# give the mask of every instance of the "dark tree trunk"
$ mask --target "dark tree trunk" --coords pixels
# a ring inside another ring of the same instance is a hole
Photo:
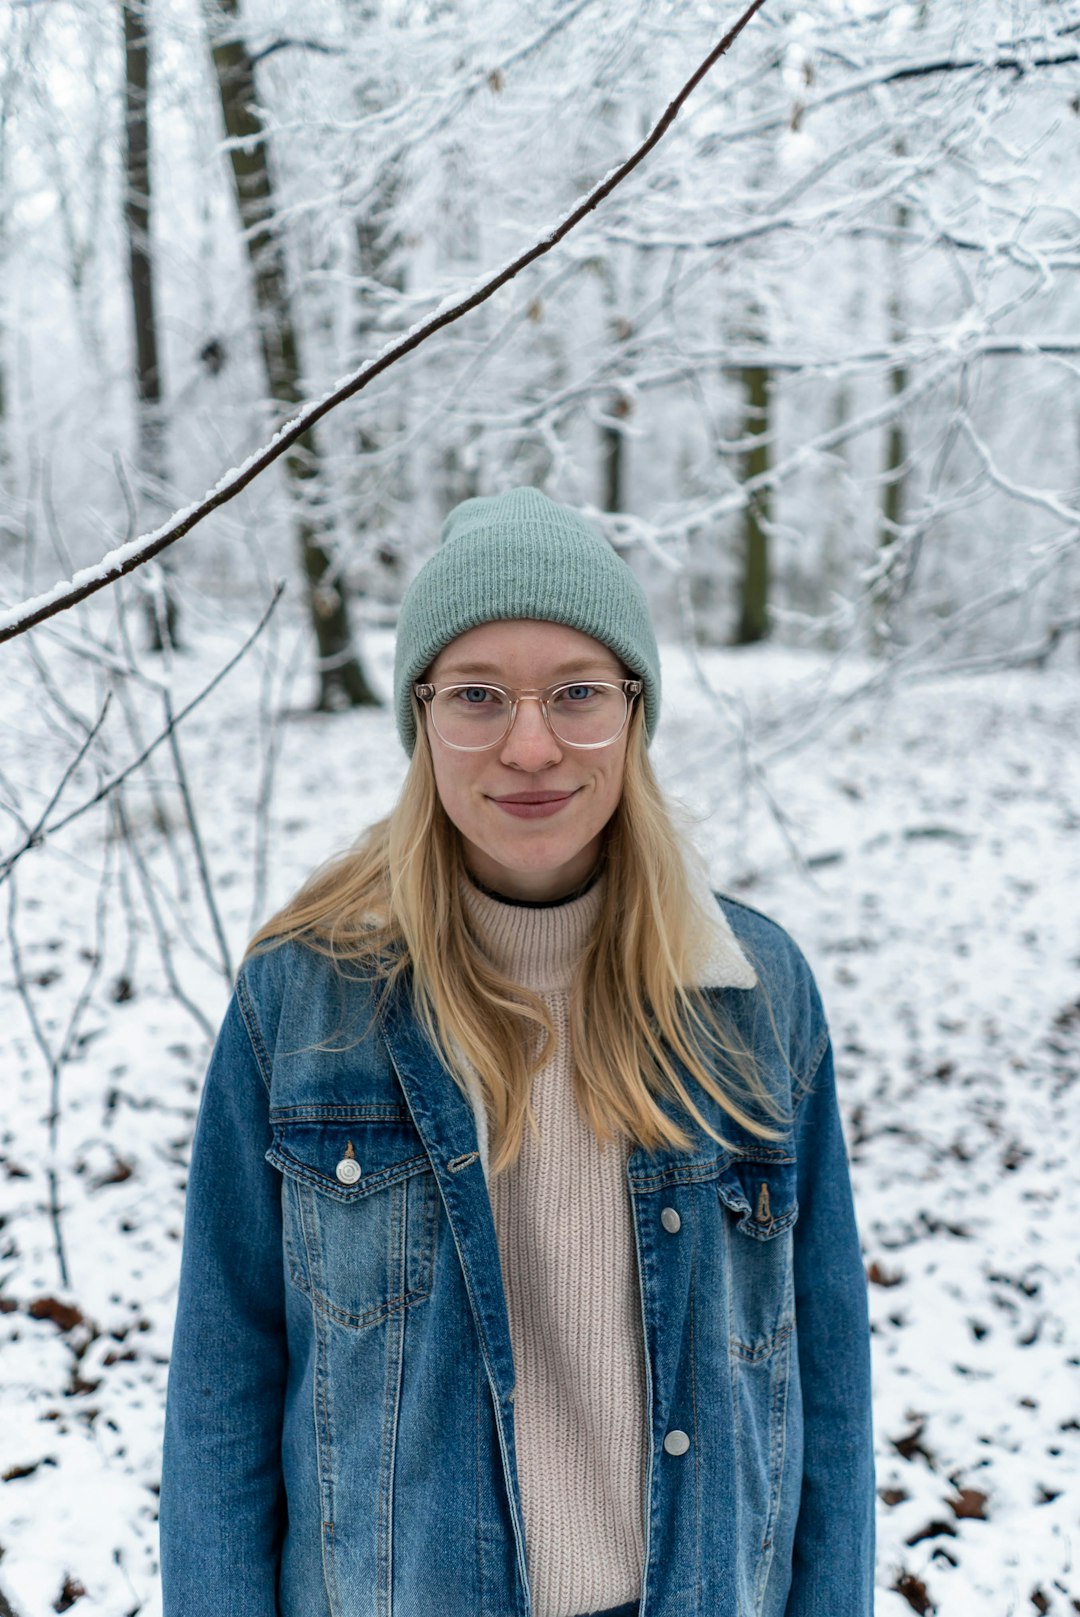
[[[904,418],[898,413],[889,423],[886,436],[884,478],[878,532],[881,572],[871,592],[872,616],[870,642],[872,649],[882,653],[892,638],[894,608],[910,578],[902,576],[907,573],[907,558],[899,544],[905,511],[907,440]],[[906,336],[901,261],[902,247],[898,246],[890,253],[891,287],[887,304],[888,337],[896,344]],[[908,386],[909,374],[906,366],[898,365],[889,373],[888,386],[892,398],[897,398]],[[910,226],[910,210],[903,202],[894,209],[894,223],[901,237]],[[903,141],[897,141],[894,148],[898,156],[904,153]]]
[[[602,430],[603,509],[612,512],[623,511],[623,433],[613,426],[605,425]],[[628,413],[625,399],[619,396],[610,403],[609,410],[620,415]]]
[[[126,182],[124,207],[129,249],[129,268],[134,332],[137,397],[137,483],[135,495],[138,526],[153,526],[168,514],[169,507],[162,494],[167,482],[167,463],[162,404],[162,387],[155,311],[154,270],[150,236],[152,194],[148,89],[150,46],[147,24],[148,0],[121,0],[125,47],[125,160]],[[145,608],[150,649],[158,651],[177,643],[178,609],[170,577],[172,562],[163,556],[160,565],[164,587],[158,600],[149,599]]]
[[[611,512],[620,512],[626,509],[626,437],[619,423],[631,415],[631,399],[621,389],[617,389],[607,402],[608,421],[601,426],[601,449],[603,484],[602,499],[604,509]],[[622,317],[614,317],[609,324],[614,347],[618,349],[624,346],[632,334],[631,324]]]
[[[740,584],[740,615],[735,637],[737,644],[749,644],[765,638],[768,634],[769,566],[767,526],[772,511],[769,489],[764,489],[751,496],[744,512],[743,537],[743,568]],[[770,426],[770,373],[766,367],[749,367],[741,372],[746,401],[743,435],[761,439],[745,454],[742,471],[745,479],[753,478],[769,470],[771,459],[767,436]]]
[[[239,0],[203,0],[210,29],[211,50],[230,153],[235,197],[251,271],[261,353],[268,391],[275,404],[293,408],[303,402],[298,334],[289,290],[283,241],[274,223],[275,202],[268,144],[257,99],[254,63],[239,33]],[[297,540],[319,652],[319,710],[378,703],[354,648],[343,582],[338,581],[326,540],[331,526],[321,498],[321,463],[315,432],[309,430],[284,457],[285,472],[295,501]]]
[[[608,418],[600,427],[601,468],[603,483],[601,508],[616,513],[625,509],[626,477],[625,435],[618,424],[631,413],[630,398],[617,386],[607,401],[606,414]],[[614,268],[610,262],[600,264],[606,320],[612,349],[617,355],[624,349],[633,333],[632,324],[620,311],[620,293]],[[615,368],[617,374],[622,368],[621,355]]]

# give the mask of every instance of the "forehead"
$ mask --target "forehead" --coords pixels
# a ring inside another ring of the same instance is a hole
[[[620,676],[624,668],[613,651],[584,632],[566,626],[538,620],[499,620],[468,630],[443,647],[429,670],[433,677],[498,677],[511,684],[532,681],[550,683],[566,675],[592,673]]]

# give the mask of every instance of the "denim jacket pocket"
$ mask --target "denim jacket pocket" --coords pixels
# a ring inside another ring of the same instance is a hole
[[[760,1157],[740,1156],[729,1163],[717,1180],[718,1197],[725,1216],[730,1282],[730,1341],[735,1358],[754,1364],[769,1357],[791,1334],[794,1324],[794,1294],[792,1252],[793,1229],[798,1216],[794,1159],[785,1155],[782,1148],[768,1154],[764,1147]]]
[[[314,1308],[343,1327],[366,1329],[430,1295],[432,1289],[439,1193],[431,1164],[412,1119],[405,1113],[370,1114],[356,1108],[283,1108],[271,1113],[273,1139],[265,1159],[283,1174],[283,1218],[286,1261],[291,1282],[311,1299]]]

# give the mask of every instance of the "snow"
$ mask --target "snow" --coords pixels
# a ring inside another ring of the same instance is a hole
[[[853,690],[873,670],[775,647],[701,653],[702,668],[725,702],[711,701],[681,648],[664,648],[664,712],[653,755],[662,781],[687,807],[718,884],[783,922],[808,954],[830,1015],[873,1313],[878,1457],[880,1617],[931,1609],[946,1617],[1080,1611],[1080,1326],[1078,1314],[1080,991],[1080,700],[1073,666],[905,682],[818,710],[815,692]],[[0,1588],[17,1617],[68,1609],[110,1617],[157,1613],[155,1517],[163,1397],[179,1251],[186,1152],[209,1046],[204,1031],[170,991],[127,846],[99,807],[25,855],[5,891],[42,1037],[58,1050],[87,981],[92,988],[61,1071],[57,1157],[71,1290],[61,1291],[47,1206],[49,1069],[17,994],[11,957],[0,961],[0,1066],[7,1082],[0,1134],[0,1547]],[[181,725],[180,740],[230,954],[237,961],[254,922],[392,802],[406,766],[389,711],[304,715],[291,684],[305,648],[262,641]],[[124,789],[127,820],[153,881],[181,988],[216,1027],[229,993],[194,872],[173,769],[162,748]],[[32,824],[79,743],[50,713],[27,656],[7,653],[0,798]],[[267,687],[281,719],[269,830],[268,892],[255,916],[256,804],[268,745],[258,702]],[[114,704],[101,739],[108,761],[87,759],[64,792],[76,804],[135,753]],[[172,701],[178,710],[236,647],[207,633],[176,665]],[[101,704],[78,662],[50,642],[53,679],[91,722]],[[389,690],[393,643],[381,632],[366,647],[376,680]],[[161,724],[152,689],[131,685],[145,739]],[[747,755],[786,818],[784,829],[741,765]],[[3,819],[8,848],[22,842],[16,820]]]

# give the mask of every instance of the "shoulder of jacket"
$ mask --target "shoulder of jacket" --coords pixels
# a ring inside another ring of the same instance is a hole
[[[258,996],[279,994],[298,971],[305,974],[308,960],[314,961],[324,959],[295,939],[269,939],[263,941],[255,951],[245,957],[236,974],[237,986],[243,985],[250,994]],[[326,959],[323,964],[330,966],[330,962]]]
[[[302,1016],[325,1012],[330,995],[339,996],[349,982],[347,963],[344,971],[333,958],[298,939],[270,940],[244,959],[236,975],[235,992],[244,1012],[255,1016],[266,1038],[271,1037],[285,1007]]]
[[[810,969],[804,954],[789,932],[777,920],[758,909],[721,891],[714,891],[714,896],[740,944],[750,952],[777,961],[783,960],[791,966],[809,973]]]
[[[801,947],[781,924],[757,908],[718,891],[714,894],[739,944],[756,971],[760,987],[788,1041],[792,1063],[800,1077],[809,1077],[819,1064],[829,1037],[825,1013],[815,976]]]

